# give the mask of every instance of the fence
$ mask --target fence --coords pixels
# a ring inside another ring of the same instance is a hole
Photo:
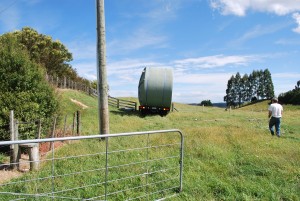
[[[79,90],[85,92],[89,94],[94,92],[94,89],[82,82],[76,82],[69,78],[65,77],[62,78],[58,77],[54,77],[50,75],[46,75],[46,78],[50,84],[51,83],[54,86],[58,88],[69,89]]]
[[[98,93],[96,89],[92,88],[81,82],[76,82],[68,78],[64,77],[63,78],[55,77],[48,75],[46,77],[48,81],[49,82],[54,86],[60,88],[66,89],[66,88],[83,91],[83,92],[88,93],[88,94],[97,96]],[[108,97],[109,105],[119,108],[123,107],[133,109],[133,110],[137,110],[137,104],[136,102],[124,100],[116,98],[110,96]]]
[[[69,142],[66,147],[57,150],[53,148],[49,153],[43,156],[37,161],[19,161],[18,166],[24,166],[24,163],[39,163],[40,169],[31,173],[26,173],[20,178],[4,183],[0,184],[0,194],[1,200],[110,200],[160,200],[177,195],[182,189],[183,165],[183,151],[184,139],[180,130],[174,129],[168,130],[112,134],[43,139],[16,141],[6,141],[0,142],[0,146],[7,145],[37,143],[41,146],[45,143]]]
[[[53,138],[56,137],[75,136],[73,135],[80,136],[81,119],[81,115],[80,111],[76,111],[71,118],[72,118],[73,122],[67,121],[67,116],[66,114],[62,120],[63,121],[63,125],[58,126],[57,119],[62,117],[55,116],[54,118],[50,118],[46,120],[40,120],[42,119],[34,120],[31,122],[21,122],[14,118],[14,111],[10,111],[10,120],[9,124],[10,136],[10,140],[13,141],[24,139],[37,139],[49,137]],[[18,151],[19,149],[17,145],[11,145],[10,158],[10,163],[15,164],[17,159],[18,155]],[[13,165],[11,168],[16,169],[15,165]],[[62,126],[64,128],[58,128]],[[51,146],[48,147],[51,149]]]
[[[124,100],[116,98],[109,96],[108,100],[108,104],[115,107],[120,108],[125,107],[123,108],[128,108],[134,110],[134,111],[137,110],[137,104],[136,102]]]

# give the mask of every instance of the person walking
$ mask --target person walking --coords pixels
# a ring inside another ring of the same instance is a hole
[[[272,102],[268,108],[269,114],[268,112],[269,122],[269,128],[272,136],[274,136],[274,128],[273,128],[275,125],[275,129],[277,137],[280,137],[280,128],[282,115],[283,111],[283,107],[278,103],[278,99],[275,97],[271,100]]]

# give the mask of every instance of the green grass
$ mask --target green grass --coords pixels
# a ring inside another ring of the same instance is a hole
[[[174,104],[177,110],[164,117],[153,115],[142,117],[136,112],[126,112],[110,107],[110,132],[114,133],[169,129],[176,128],[181,130],[185,137],[183,191],[179,196],[171,198],[171,200],[273,200],[300,200],[300,126],[299,122],[300,110],[299,106],[284,106],[284,115],[282,121],[282,138],[271,137],[268,128],[268,120],[267,116],[268,100],[257,104],[229,111],[220,108],[191,106],[183,104]],[[69,90],[61,93],[61,99],[63,103],[62,114],[70,114],[79,109],[82,113],[82,133],[86,135],[98,133],[97,99],[85,95],[81,93]],[[57,151],[58,155],[90,153],[94,153],[104,149],[104,143],[88,140],[69,144]],[[85,159],[81,162],[77,160],[59,164],[55,171],[78,170],[88,167],[103,166],[103,161],[97,156]],[[117,149],[124,146],[128,147],[147,143],[141,138],[114,138],[111,142],[111,149]],[[101,176],[96,172],[88,177],[66,181],[62,180],[60,186],[70,187],[74,182],[82,183],[91,181]],[[69,100],[73,98],[88,106],[90,106],[84,110]],[[97,193],[87,189],[83,192],[78,191],[79,195],[88,197]],[[139,181],[128,181],[118,186],[113,185],[108,188],[120,188]],[[159,139],[154,137],[150,139],[155,144],[169,139]],[[116,160],[110,163],[117,163],[122,162],[123,156],[119,155]],[[44,174],[42,173],[51,167],[45,164],[39,174]],[[134,153],[126,160],[136,160]],[[24,175],[26,177],[31,177],[38,173]],[[130,192],[131,196],[137,192]],[[160,164],[152,164],[156,167]],[[121,196],[116,200],[122,200]],[[113,178],[116,173],[112,173]],[[137,167],[136,171],[141,170]],[[129,100],[138,100],[133,98]]]

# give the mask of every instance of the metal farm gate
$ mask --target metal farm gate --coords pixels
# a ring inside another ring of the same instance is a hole
[[[0,142],[0,147],[9,145],[14,146],[19,145],[19,159],[17,163],[12,165],[17,166],[20,171],[26,171],[20,177],[2,182],[0,181],[0,200],[105,200],[161,200],[175,196],[182,191],[183,163],[183,150],[184,140],[182,132],[176,129],[166,130],[112,134],[43,139],[15,141],[4,141]],[[26,152],[31,151],[24,145],[37,145],[39,148],[39,159],[28,159]],[[0,169],[10,165],[12,164],[0,164]],[[51,148],[46,152],[42,150],[47,146]]]

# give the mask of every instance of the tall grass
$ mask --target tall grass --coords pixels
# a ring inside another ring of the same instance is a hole
[[[157,115],[150,115],[142,118],[138,112],[127,112],[110,107],[110,129],[111,133],[142,131],[177,128],[183,132],[185,137],[184,164],[184,173],[183,192],[171,200],[300,200],[300,126],[299,122],[300,108],[292,106],[284,106],[284,116],[282,120],[282,138],[272,137],[268,130],[268,121],[267,114],[268,102],[262,102],[258,104],[229,111],[220,108],[191,106],[183,104],[174,104],[177,110],[164,117]],[[62,112],[71,113],[70,108],[82,110],[82,134],[98,134],[97,99],[72,91],[68,91],[61,94],[63,105]],[[59,154],[67,154],[84,153],[96,149],[104,149],[99,142],[86,141],[75,145],[71,144],[59,149]],[[116,140],[111,145],[117,147],[123,143],[133,145],[141,143],[140,139],[130,139],[126,141]],[[75,99],[90,107],[82,109],[72,103],[69,98]],[[95,165],[92,159],[86,164],[79,165],[77,162],[76,168],[82,168]],[[63,164],[62,169],[75,168],[70,164]],[[94,178],[84,178],[90,181]],[[87,190],[87,194],[92,193]]]

